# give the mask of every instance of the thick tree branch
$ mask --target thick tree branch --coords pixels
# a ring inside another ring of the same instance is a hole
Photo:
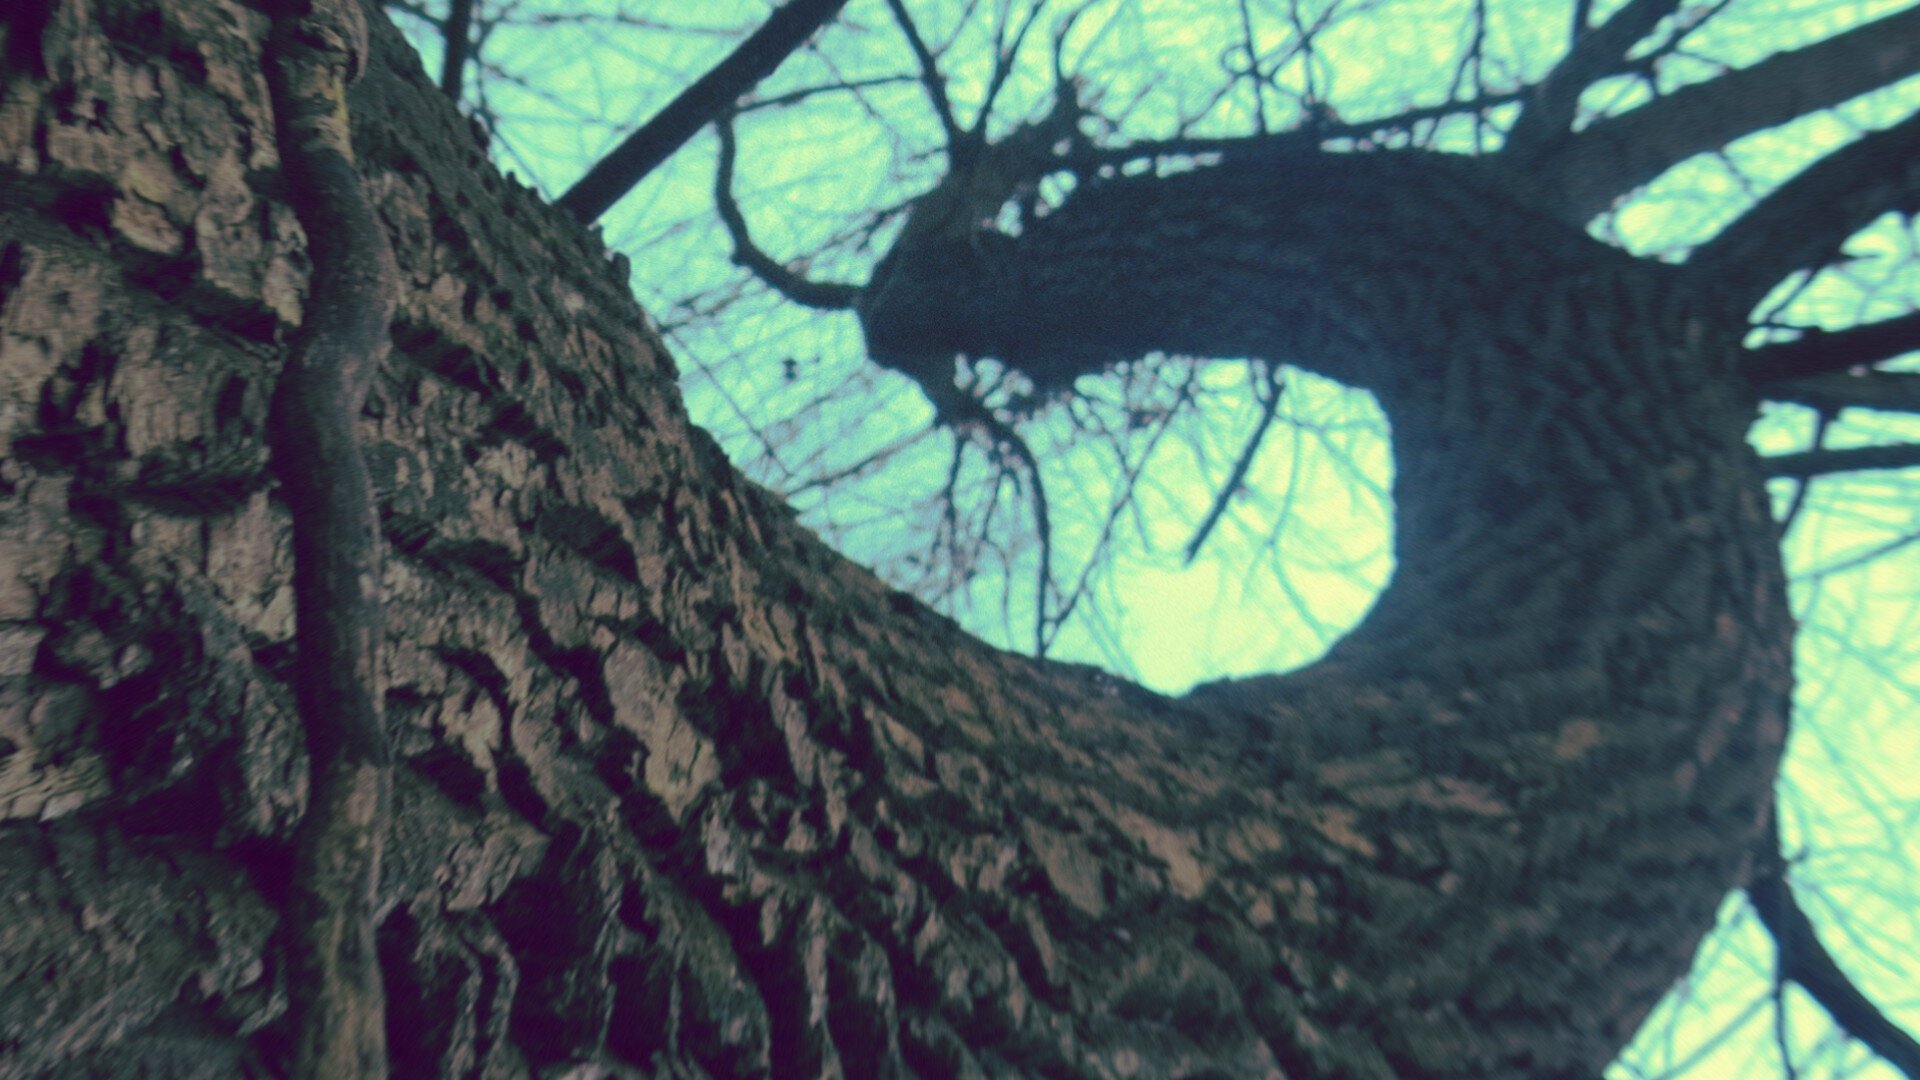
[[[1591,84],[1616,70],[1629,50],[1677,9],[1681,0],[1632,0],[1599,27],[1584,34],[1537,87],[1507,137],[1506,151],[1522,157],[1534,157],[1569,134],[1581,95]]]
[[[1909,1077],[1920,1078],[1920,1042],[1892,1020],[1857,988],[1821,942],[1812,923],[1793,895],[1780,852],[1777,826],[1760,845],[1760,872],[1747,891],[1757,916],[1775,939],[1780,974],[1803,988],[1827,1011],[1836,1025]]]
[[[719,146],[714,193],[716,208],[734,243],[733,262],[748,269],[764,282],[795,303],[822,310],[841,310],[851,308],[860,289],[847,283],[815,282],[791,270],[759,248],[752,240],[744,215],[732,193],[732,183],[737,152],[737,146],[730,120],[722,119],[716,124]]]
[[[1692,156],[1713,151],[1747,134],[1773,127],[1888,85],[1920,71],[1920,7],[1914,7],[1704,83],[1691,85],[1625,114],[1597,122],[1561,144],[1531,166],[1543,189],[1554,193],[1567,220],[1581,224],[1606,209],[1612,201]]]
[[[1780,382],[1769,386],[1762,392],[1770,400],[1796,403],[1831,412],[1846,408],[1859,408],[1920,413],[1920,373],[1896,372],[1871,372],[1856,375],[1844,373]]]
[[[848,0],[790,0],[721,62],[694,83],[586,173],[556,204],[587,223],[594,220],[708,123],[731,108],[738,98],[769,74],[823,24],[835,16]]]
[[[271,458],[292,518],[295,613],[295,700],[306,734],[310,779],[308,809],[299,829],[286,920],[289,1007],[295,1043],[292,1076],[356,1079],[387,1076],[385,994],[374,936],[382,853],[392,797],[392,756],[378,694],[380,547],[373,486],[354,430],[373,374],[389,350],[388,327],[401,284],[391,248],[354,163],[345,90],[369,56],[368,31],[360,0],[320,0],[296,14],[277,14],[264,58],[288,196],[305,234],[313,270],[304,315],[272,399]]]
[[[440,84],[441,91],[456,101],[461,97],[465,69],[472,45],[472,17],[475,0],[451,0],[449,13],[442,26],[444,53]]]
[[[1920,113],[1885,129],[1871,133],[1813,164],[1769,194],[1712,239],[1695,249],[1687,268],[1736,306],[1749,307],[1791,272],[1817,265],[1834,255],[1847,238],[1886,212],[1920,207]]]
[[[1761,458],[1767,475],[1777,478],[1803,478],[1866,470],[1896,470],[1920,467],[1920,444],[1897,444],[1834,449],[1821,449]]]
[[[1808,329],[1796,340],[1765,345],[1750,350],[1744,369],[1750,381],[1773,397],[1770,383],[1835,373],[1875,364],[1920,349],[1920,310],[1906,315],[1836,331]]]

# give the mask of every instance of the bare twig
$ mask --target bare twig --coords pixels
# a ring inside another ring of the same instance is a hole
[[[938,392],[929,387],[929,395],[934,401],[939,422],[980,431],[988,437],[992,452],[1009,452],[1026,471],[1040,552],[1036,574],[1034,639],[1035,656],[1044,657],[1051,641],[1048,631],[1051,625],[1058,626],[1048,616],[1048,601],[1052,588],[1052,533],[1049,506],[1043,477],[1034,454],[1022,436],[994,414],[986,404],[956,387],[942,387]],[[950,475],[949,486],[955,478]]]
[[[759,248],[753,241],[742,211],[731,192],[737,148],[730,120],[723,118],[716,125],[719,147],[715,184],[716,209],[734,243],[733,260],[748,269],[763,281],[793,302],[817,309],[838,310],[851,308],[860,291],[859,287],[844,283],[815,282],[791,270]]]
[[[973,138],[984,140],[985,128],[993,106],[1012,71],[1025,38],[1042,9],[1042,5],[1037,4],[1029,10],[1028,14],[1014,34],[1011,43],[997,42],[995,58],[986,93],[971,132]]]
[[[1266,394],[1262,403],[1262,412],[1253,432],[1247,439],[1226,480],[1217,491],[1213,504],[1184,550],[1184,561],[1190,565],[1233,499],[1241,489],[1247,473],[1275,417],[1284,389],[1284,379],[1277,364],[1269,368]]]
[[[1814,478],[1810,476],[1797,479],[1788,507],[1781,519],[1780,530],[1783,535],[1789,531],[1803,509]],[[1827,439],[1834,416],[1834,412],[1822,409],[1818,414],[1810,448],[1816,452],[1825,449]]]
[[[1832,332],[1812,327],[1792,341],[1759,346],[1750,350],[1743,369],[1749,380],[1772,396],[1773,383],[1845,371],[1867,366],[1920,349],[1920,310],[1908,314]]]
[[[955,115],[937,59],[919,32],[918,28],[900,0],[887,0],[889,8],[907,40],[919,66],[921,80],[928,98],[945,135],[950,152],[958,152],[966,137]]]
[[[1781,849],[1777,818],[1756,846],[1758,867],[1754,882],[1746,889],[1754,910],[1775,940],[1781,974],[1806,990],[1827,1012],[1838,1026],[1909,1077],[1920,1078],[1920,1044],[1860,991],[1829,953],[1793,893]]]

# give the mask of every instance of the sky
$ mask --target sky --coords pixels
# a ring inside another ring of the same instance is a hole
[[[1359,619],[1392,570],[1389,429],[1368,395],[1292,369],[1239,493],[1190,563],[1184,553],[1259,421],[1268,378],[1251,364],[1155,357],[1080,386],[1023,428],[1042,470],[1054,532],[1052,613],[1073,601],[1048,655],[1100,665],[1169,693],[1224,676],[1288,669],[1313,659]],[[633,258],[633,286],[674,351],[691,411],[748,475],[785,496],[836,546],[1003,647],[1033,651],[1036,562],[1031,480],[976,444],[959,457],[916,386],[867,364],[852,316],[806,311],[773,296],[730,263],[731,244],[711,211],[715,139],[707,132],[671,159],[602,219],[609,241]],[[1781,784],[1781,812],[1798,895],[1853,978],[1912,1031],[1920,1026],[1920,626],[1920,469],[1816,480],[1784,543],[1800,630],[1796,727]],[[1558,55],[1571,3],[1485,0],[1486,22],[1475,35],[1471,0],[1248,0],[1099,0],[1084,6],[1060,54],[1086,105],[1116,121],[1113,138],[1240,134],[1297,123],[1306,96],[1350,120],[1380,115],[1537,77]],[[742,114],[738,195],[761,247],[819,279],[862,281],[899,219],[874,219],[938,178],[940,133],[883,0],[852,0],[839,21],[758,88],[757,101],[795,100]],[[498,164],[554,195],[766,18],[768,0],[484,1],[481,12],[508,15],[485,39],[467,100],[493,123]],[[1794,989],[1775,1000],[1770,941],[1734,896],[1694,966],[1610,1076],[1784,1076],[1783,1046],[1800,1078],[1895,1075],[1836,1033],[1819,1008]],[[1678,259],[1779,181],[1843,143],[1920,107],[1917,79],[1680,165],[1594,223],[1595,235],[1646,257]],[[1645,81],[1621,79],[1589,91],[1583,106],[1600,115],[1906,6],[1906,0],[1731,0]],[[1760,309],[1772,323],[1838,328],[1920,307],[1920,233],[1891,216],[1852,239],[1846,266],[1785,284]],[[996,26],[1017,26],[1026,2],[907,0],[944,64],[963,123],[984,96]],[[996,105],[989,131],[1044,109],[1051,96],[1052,8],[1037,21]],[[1920,440],[1916,419],[1849,409],[1829,425],[1826,446]],[[1810,409],[1769,408],[1752,437],[1766,454],[1808,449],[1816,426]],[[1463,118],[1424,134],[1433,147],[1458,152],[1498,146],[1499,111],[1483,124]],[[1251,39],[1270,89],[1222,93],[1226,69],[1245,69]],[[401,19],[435,70],[438,51],[417,20]],[[938,496],[951,474],[962,492],[950,514]],[[1773,495],[1783,515],[1797,491],[1777,481]],[[1682,20],[1720,4],[1683,3]],[[1460,72],[1476,36],[1483,59]]]

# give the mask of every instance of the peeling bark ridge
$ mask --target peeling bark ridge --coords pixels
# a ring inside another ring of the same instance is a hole
[[[354,430],[371,378],[386,356],[397,278],[386,234],[362,188],[353,157],[346,87],[369,57],[365,17],[358,0],[298,0],[276,15],[265,59],[287,192],[307,239],[312,268],[307,304],[271,406],[272,463],[293,519],[296,632],[293,677],[299,713],[306,731],[311,781],[308,810],[300,829],[286,925],[295,1076],[383,1077],[387,1074],[384,999],[374,935],[382,850],[391,804],[391,755],[378,698],[379,545],[371,482]]]

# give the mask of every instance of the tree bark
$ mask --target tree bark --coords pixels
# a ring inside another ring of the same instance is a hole
[[[997,653],[826,549],[687,422],[667,356],[599,242],[496,172],[393,30],[376,17],[371,60],[350,101],[359,169],[400,263],[393,345],[358,423],[386,543],[381,693],[396,760],[376,916],[394,1075],[979,1076],[1593,1076],[1687,964],[1763,824],[1788,706],[1790,625],[1759,471],[1742,437],[1752,411],[1723,304],[1514,200],[1479,172],[1422,156],[1319,157],[1095,186],[1013,242],[948,226],[909,229],[861,306],[875,357],[914,370],[975,346],[1066,377],[1151,348],[1301,358],[1377,393],[1394,423],[1399,571],[1367,621],[1314,668],[1165,698],[1085,669]],[[6,200],[0,206],[0,838],[0,1053],[17,1074],[227,1076],[288,1061],[286,876],[307,802],[305,744],[287,678],[293,638],[287,508],[265,464],[269,394],[305,317],[305,239],[281,187],[261,55],[268,19],[224,0],[118,0],[58,7],[40,42],[47,76],[9,71],[0,120]]]

